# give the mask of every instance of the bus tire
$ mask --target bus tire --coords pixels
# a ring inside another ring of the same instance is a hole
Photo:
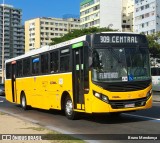
[[[21,103],[20,101],[22,109],[27,110],[28,109],[27,106],[27,102],[25,94],[23,93],[21,97]]]
[[[68,119],[73,120],[77,119],[77,111],[76,113],[73,109],[73,103],[70,97],[68,95],[65,99],[65,103],[64,107],[65,111],[65,114]]]

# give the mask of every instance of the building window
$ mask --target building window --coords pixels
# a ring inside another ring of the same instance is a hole
[[[150,34],[155,33],[155,29],[152,29],[150,32],[152,33]]]
[[[45,23],[41,21],[40,23],[41,25]]]
[[[144,6],[141,6],[141,10],[144,10]]]
[[[149,4],[147,4],[146,6],[145,4],[145,9],[149,8]]]

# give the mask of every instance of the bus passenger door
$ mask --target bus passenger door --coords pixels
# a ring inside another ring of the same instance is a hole
[[[11,82],[12,96],[12,101],[15,102],[17,101],[16,96],[16,61],[13,61],[11,64]]]
[[[84,56],[83,47],[84,49],[83,45],[79,47],[75,48],[74,47],[73,45],[75,45],[74,43],[72,46],[72,75],[73,91],[73,97],[74,109],[77,109],[84,110],[84,105],[83,107],[84,101]]]

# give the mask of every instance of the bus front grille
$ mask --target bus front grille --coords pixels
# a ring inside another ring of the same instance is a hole
[[[147,99],[148,98],[142,98],[140,99],[126,100],[120,100],[122,101],[116,100],[110,100],[110,102],[109,102],[112,108],[115,109],[130,108],[138,107],[145,106]]]

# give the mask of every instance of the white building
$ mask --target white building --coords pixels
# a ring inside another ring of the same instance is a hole
[[[108,27],[114,29],[116,29],[122,31],[122,1],[120,0],[83,0],[80,5],[80,22],[81,28],[98,27],[102,28],[103,27]]]
[[[127,32],[133,32],[133,31],[134,25],[133,27],[134,19],[134,0],[122,0],[122,31]]]
[[[135,13],[134,17],[135,21],[134,26],[134,31],[140,33],[142,32],[146,34],[150,34],[154,33],[158,31],[160,31],[160,0],[135,0],[135,6],[134,13]]]

